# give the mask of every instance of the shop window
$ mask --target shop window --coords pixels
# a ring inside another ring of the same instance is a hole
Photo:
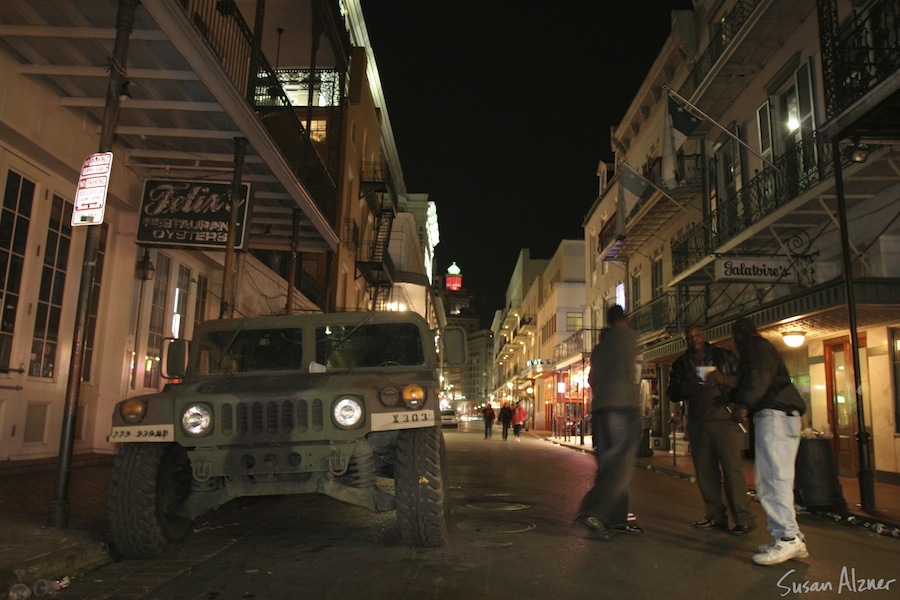
[[[53,195],[44,249],[44,257],[41,274],[41,279],[35,311],[35,323],[29,365],[29,374],[34,377],[53,378],[55,373],[60,324],[66,280],[66,271],[71,243],[71,234],[72,204],[57,195]]]
[[[161,252],[157,257],[156,275],[153,281],[153,289],[145,357],[144,372],[144,388],[158,388],[160,379],[160,364],[164,332],[166,309],[169,287],[169,274],[171,259]]]

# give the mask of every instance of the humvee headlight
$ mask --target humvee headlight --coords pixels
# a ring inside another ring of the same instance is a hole
[[[133,398],[124,401],[120,405],[119,411],[123,420],[129,423],[140,423],[144,418],[146,411],[146,405],[142,400]]]
[[[410,408],[418,408],[422,406],[426,397],[425,391],[421,386],[414,384],[409,384],[403,390],[402,395],[404,403]]]
[[[364,416],[364,412],[361,404],[358,399],[350,397],[343,397],[334,404],[332,413],[335,423],[342,428],[351,428],[357,426],[362,420]]]
[[[191,404],[182,412],[181,421],[182,427],[185,433],[196,437],[206,435],[211,430],[212,424],[212,417],[210,409],[206,406],[202,404]]]

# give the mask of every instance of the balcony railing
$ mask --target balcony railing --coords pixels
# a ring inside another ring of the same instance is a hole
[[[680,188],[698,186],[702,183],[702,155],[686,155],[679,152],[676,159],[679,178],[675,187],[670,191],[675,195]],[[661,171],[658,160],[652,167],[643,174],[654,186],[647,186],[627,216],[626,225],[626,230],[638,213],[657,192],[657,187],[663,187]],[[598,251],[602,252],[620,238],[616,234],[616,212],[613,213],[609,220],[605,222],[599,234]]]
[[[591,352],[600,339],[602,330],[600,329],[580,329],[571,336],[555,346],[553,350],[553,362],[558,363],[577,355]]]
[[[692,292],[690,293],[666,293],[629,313],[628,318],[631,327],[641,334],[659,330],[680,331],[690,324],[706,324],[706,292]]]
[[[687,231],[683,236],[672,241],[673,274],[677,275],[709,255],[748,228],[790,201],[831,176],[834,170],[833,156],[831,144],[823,144],[815,133],[775,160],[774,165],[766,168],[742,187],[733,197],[726,200],[706,217]]]
[[[753,12],[756,7],[760,4],[761,0],[738,0],[733,8],[722,20],[711,37],[711,43],[698,58],[692,71],[679,90],[679,95],[690,99],[721,57],[728,46]]]
[[[216,56],[234,86],[260,116],[298,177],[311,194],[313,200],[332,225],[335,221],[337,199],[335,182],[315,148],[275,72],[254,40],[254,36],[233,0],[180,0],[188,18]]]
[[[835,55],[836,91],[834,114],[838,114],[848,108],[871,89],[898,71],[900,63],[900,0],[884,0],[874,2],[864,11],[858,12],[854,11],[849,19],[842,24],[839,30]]]

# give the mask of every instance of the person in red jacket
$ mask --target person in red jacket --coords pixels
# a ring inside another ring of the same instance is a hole
[[[526,419],[527,414],[525,408],[521,403],[517,402],[513,410],[512,420],[514,431],[514,435],[517,442],[520,442],[520,437],[521,431]]]

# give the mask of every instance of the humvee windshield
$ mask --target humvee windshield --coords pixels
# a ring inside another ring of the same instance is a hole
[[[232,373],[241,373],[257,371],[288,370],[297,370],[303,367],[302,344],[302,329],[227,330],[210,331],[200,340],[199,363],[197,370],[199,374]]]
[[[363,324],[316,327],[316,355],[312,360],[330,370],[393,366],[420,366],[426,364],[420,330],[413,324]],[[230,374],[264,371],[302,370],[309,361],[303,359],[303,328],[283,329],[246,329],[209,331],[198,340],[200,346],[196,371],[201,375],[221,373]]]
[[[407,323],[398,324],[363,324],[320,327],[316,329],[316,361],[330,370],[386,366],[416,366],[425,364],[425,360],[420,331],[415,325]]]

